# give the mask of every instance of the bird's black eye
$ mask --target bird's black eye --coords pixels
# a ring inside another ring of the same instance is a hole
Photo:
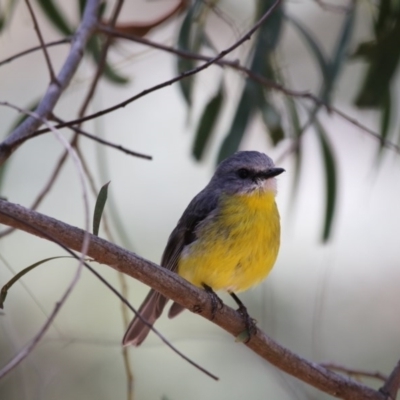
[[[250,176],[250,172],[249,170],[245,168],[242,168],[237,171],[238,176],[242,179],[245,179],[249,177]]]

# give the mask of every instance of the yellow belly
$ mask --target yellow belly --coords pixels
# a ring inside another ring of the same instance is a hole
[[[205,284],[211,287],[214,291],[223,290],[231,292],[238,292],[243,291],[260,282],[267,276],[274,264],[278,253],[280,242],[280,227],[279,216],[273,192],[257,192],[251,194],[237,195],[223,198],[219,207],[220,212],[213,218],[202,226],[198,234],[199,238],[185,249],[178,263],[178,273],[193,284],[200,287]]]

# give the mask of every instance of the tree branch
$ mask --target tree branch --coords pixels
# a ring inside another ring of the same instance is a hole
[[[195,287],[176,274],[118,246],[98,237],[91,235],[89,249],[87,255],[100,263],[105,264],[148,285],[179,304],[211,321],[236,337],[243,331],[243,320],[237,312],[225,305],[218,311],[213,320],[209,298],[204,291]],[[256,333],[246,345],[261,357],[280,369],[325,392],[338,398],[356,400],[385,400],[385,395],[345,377],[340,376],[324,368],[317,364],[306,360],[279,345],[258,329]],[[85,231],[44,215],[0,199],[0,223],[14,227],[37,236],[43,236],[34,227],[46,233],[47,238],[51,237],[69,248],[80,251]],[[26,221],[28,225],[20,221]]]
[[[68,128],[76,133],[95,141],[106,146],[119,150],[128,155],[148,160],[152,160],[152,156],[137,152],[131,150],[126,148],[121,145],[118,145],[113,143],[94,135],[87,132],[76,126],[71,126]],[[62,124],[66,122],[57,117],[58,116],[53,115],[52,118],[55,121]]]
[[[229,47],[219,53],[217,56],[210,58],[203,64],[197,67],[182,73],[178,76],[146,89],[139,93],[118,104],[90,115],[66,122],[65,124],[60,124],[56,125],[56,128],[60,128],[73,125],[80,124],[84,122],[98,117],[124,107],[134,101],[151,93],[171,85],[185,78],[196,74],[214,64],[215,64],[246,41],[251,39],[252,36],[256,31],[273,13],[283,0],[276,0],[274,4],[269,9],[258,21],[253,27],[238,40]],[[49,131],[45,128],[35,132],[34,136],[48,132]]]
[[[372,378],[377,379],[383,381],[387,381],[388,377],[381,373],[377,371],[376,372],[366,371],[368,370],[354,369],[350,368],[334,363],[321,363],[320,365],[330,370],[335,370],[333,371],[341,372],[351,377],[359,378],[360,377]]]
[[[353,125],[364,131],[380,142],[385,148],[391,149],[400,154],[400,146],[384,138],[379,134],[339,109],[323,101],[315,95],[308,91],[300,90],[294,90],[286,87],[279,83],[269,79],[259,74],[255,73],[248,68],[242,65],[236,60],[232,60],[221,59],[214,63],[222,67],[226,66],[241,72],[245,74],[249,78],[269,89],[275,90],[287,96],[311,101],[315,106],[319,106],[324,108],[328,111],[336,114]],[[205,61],[209,61],[211,57],[204,55],[194,53],[169,46],[164,45],[139,36],[120,32],[107,26],[100,25],[96,28],[105,34],[128,40],[161,50],[178,56],[184,58]],[[109,112],[115,110],[115,106],[111,108],[103,110],[101,113],[97,113],[87,117],[87,120]],[[76,120],[62,125],[56,125],[57,129],[82,121]],[[48,131],[43,129],[34,134],[44,133]],[[125,101],[123,104],[122,107],[126,105]]]
[[[36,51],[41,50],[42,50],[42,45],[40,45],[28,49],[19,53],[15,54],[14,55],[0,61],[0,66],[11,62],[15,60],[16,59],[29,54]],[[61,44],[66,44],[71,42],[71,36],[66,38],[55,41],[49,42],[44,44],[44,46],[48,48],[50,47],[57,46]]]
[[[387,399],[391,400],[395,400],[400,386],[400,359],[382,388],[381,387],[379,391],[384,394]]]
[[[58,75],[55,82],[51,82],[44,96],[35,111],[35,112],[40,118],[28,118],[22,123],[0,144],[0,166],[4,163],[16,148],[32,135],[32,134],[42,123],[40,119],[41,118],[47,118],[53,110],[63,91],[67,87],[76,71],[81,60],[88,40],[94,31],[97,23],[97,12],[99,4],[99,0],[88,0],[85,9],[81,23],[77,30],[68,55],[63,66]]]
[[[105,67],[108,50],[110,46],[111,42],[111,37],[107,37],[106,41],[103,45],[98,63],[96,72],[90,86],[87,94],[84,100],[78,115],[80,117],[84,116],[91,100],[93,98],[97,85]],[[124,0],[118,0],[114,7],[111,19],[108,25],[111,29],[115,26],[117,19],[123,5]]]
[[[49,54],[48,53],[41,31],[34,12],[29,0],[25,0],[25,1],[33,22],[35,30],[36,30],[39,41],[49,70],[50,77],[50,81],[54,83],[57,83],[54,71]]]

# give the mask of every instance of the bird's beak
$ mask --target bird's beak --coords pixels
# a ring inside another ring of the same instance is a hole
[[[262,177],[265,179],[268,179],[279,175],[286,171],[282,168],[280,168],[274,167],[263,173]]]

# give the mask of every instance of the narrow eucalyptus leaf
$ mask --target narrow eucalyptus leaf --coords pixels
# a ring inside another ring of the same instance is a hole
[[[325,130],[321,123],[317,120],[315,120],[315,124],[317,135],[321,146],[324,164],[325,174],[326,205],[325,214],[325,219],[322,239],[325,243],[329,240],[331,233],[333,219],[335,211],[337,194],[337,180],[336,163],[333,150]]]
[[[108,79],[109,81],[113,83],[122,85],[128,83],[129,79],[117,73],[113,67],[107,62],[106,62],[103,69],[103,73],[104,77]],[[100,62],[101,48],[99,37],[94,36],[88,41],[87,49],[92,56],[97,65]]]
[[[254,102],[254,95],[253,84],[251,81],[247,81],[237,108],[235,114],[232,124],[221,146],[217,161],[220,162],[237,151],[241,142],[247,126],[256,108],[256,104]]]
[[[198,53],[202,44],[204,35],[203,28],[204,30],[204,17],[202,17],[208,9],[208,5],[203,0],[196,0],[190,9],[188,10],[180,28],[177,41],[178,49],[195,53]],[[192,92],[194,80],[194,76],[190,76],[179,81],[179,85],[187,105],[190,106],[192,99]],[[196,64],[194,60],[186,59],[187,58],[177,57],[177,69],[179,74],[194,68]]]
[[[384,100],[381,108],[380,129],[380,135],[381,139],[380,145],[378,151],[377,160],[379,164],[383,153],[385,140],[388,138],[392,111],[392,106],[391,95],[388,91]]]
[[[281,122],[281,116],[272,103],[266,99],[264,95],[260,97],[261,101],[258,103],[258,107],[261,113],[262,119],[268,131],[273,144],[275,146],[284,139],[284,131]]]
[[[8,0],[8,2],[0,8],[0,32],[11,22],[14,9],[17,2],[16,0]]]
[[[107,200],[108,192],[108,187],[110,183],[111,182],[109,182],[102,186],[97,197],[94,211],[93,220],[93,234],[97,236],[99,231],[100,224],[104,209]]]
[[[195,159],[199,161],[203,157],[204,151],[210,139],[217,120],[220,112],[221,107],[223,103],[224,97],[223,85],[221,84],[218,91],[214,97],[209,101],[204,110],[199,122],[197,130],[195,136],[195,140],[193,146],[192,153]]]
[[[296,19],[292,16],[286,15],[286,17],[291,24],[295,27],[300,34],[300,36],[304,41],[311,51],[311,53],[314,57],[321,72],[324,81],[329,79],[329,64],[325,55],[318,41],[313,34],[312,34]]]
[[[286,96],[285,99],[286,107],[288,111],[289,115],[289,120],[291,125],[291,129],[293,138],[293,142],[295,149],[293,154],[295,163],[294,170],[293,183],[290,198],[294,200],[297,196],[299,185],[301,173],[302,163],[302,148],[300,138],[302,134],[302,128],[300,122],[300,120],[295,103],[290,96]],[[292,206],[294,205],[294,201],[292,201]]]
[[[64,18],[64,14],[58,7],[53,0],[37,0],[38,4],[39,4],[51,23],[62,33],[68,36],[72,35],[73,31],[67,22]]]
[[[324,83],[323,89],[321,95],[322,100],[330,105],[332,92],[335,83],[343,66],[345,58],[348,57],[349,48],[352,36],[354,26],[355,18],[355,4],[354,2],[350,9],[346,14],[345,18],[342,25],[342,29],[337,41],[336,47],[333,53],[332,59],[329,65],[329,78]]]
[[[53,257],[41,260],[27,267],[21,271],[17,274],[1,288],[0,295],[0,308],[3,309],[4,307],[4,302],[6,298],[8,291],[15,282],[16,282],[27,273],[33,269],[49,261],[57,259],[66,258],[73,258],[75,257],[67,256],[56,256],[58,257]]]

